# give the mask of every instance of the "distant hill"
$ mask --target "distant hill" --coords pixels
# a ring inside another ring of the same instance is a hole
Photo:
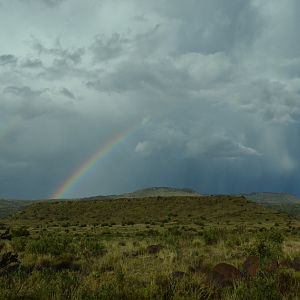
[[[284,212],[297,217],[300,217],[300,199],[293,195],[285,193],[250,193],[252,194],[247,194],[243,195],[246,199],[250,200],[268,207],[278,211],[280,212]]]
[[[160,196],[164,197],[171,196],[200,196],[200,194],[195,191],[191,189],[184,189],[165,187],[151,187],[149,188],[141,189],[130,193],[126,193],[115,196],[115,198],[130,198],[151,197],[155,197]]]
[[[228,195],[218,196],[212,196],[202,195],[191,189],[184,189],[165,187],[152,187],[134,191],[134,192],[117,195],[97,196],[78,199],[48,200],[35,201],[15,200],[0,200],[0,218],[5,218],[19,211],[24,209],[31,204],[34,204],[29,207],[29,212],[32,207],[43,205],[40,207],[46,207],[48,204],[66,202],[76,202],[79,208],[81,205],[83,210],[85,207],[81,202],[92,202],[85,205],[92,211],[94,210],[93,204],[96,208],[104,204],[113,206],[113,200],[126,198],[127,199],[139,199],[147,207],[148,203],[151,207],[153,201],[156,202],[152,198],[162,197],[163,199],[167,199],[164,205],[167,205],[170,201],[175,203],[177,198],[186,199],[186,204],[191,202],[193,198],[198,204],[198,200],[202,199],[226,199],[225,203],[228,199],[235,198],[243,198],[247,199],[247,204],[250,201],[272,209],[279,212],[287,213],[293,216],[300,217],[300,200],[296,196],[284,193],[255,193],[233,196]],[[187,206],[181,208],[189,210],[191,208]],[[40,211],[35,214],[39,215]],[[60,219],[64,219],[62,215]],[[181,201],[180,204],[185,203]],[[25,212],[27,215],[27,208]]]
[[[181,188],[161,187],[150,187],[148,188],[140,189],[132,192],[120,194],[110,195],[100,195],[80,198],[68,199],[56,199],[60,201],[74,200],[78,201],[79,200],[83,200],[87,201],[96,200],[113,199],[126,198],[132,198],[155,197],[171,197],[176,196],[180,197],[185,196],[203,196],[197,192],[196,191],[191,189],[185,188],[179,189]],[[54,198],[53,200],[49,200],[52,201],[56,201]]]
[[[201,196],[197,192],[191,189],[183,189],[164,187],[152,187],[138,190],[130,193],[126,193],[117,195],[102,195],[82,198],[68,199],[59,199],[59,201],[67,201],[71,200],[82,201],[80,200],[88,201],[108,199],[127,198],[155,197],[162,196]],[[56,199],[40,200],[33,201],[21,200],[5,200],[0,199],[0,219],[11,215],[23,209],[28,205],[32,203],[43,202],[50,202],[57,201]]]
[[[300,204],[300,198],[299,200],[296,196],[286,193],[253,193],[249,194],[245,194],[244,196],[249,200],[251,200],[257,203],[264,204],[274,205],[291,204]]]
[[[193,196],[176,196],[168,197],[164,196],[154,197],[104,199],[85,201],[87,200],[68,201],[38,202],[30,205],[7,220],[6,222],[14,224],[30,225],[47,224],[55,226],[60,226],[65,224],[74,225],[79,224],[84,225],[109,224],[113,225],[130,224],[159,224],[164,223],[187,224],[199,224],[204,225],[217,224],[221,226],[235,225],[242,226],[251,226],[258,228],[264,224],[267,226],[274,226],[274,224],[287,224],[292,217],[276,212],[270,209],[247,200],[243,197],[233,196]]]
[[[4,218],[9,216],[20,210],[24,209],[24,208],[29,205],[34,201],[18,200],[10,200],[0,199],[0,218]]]

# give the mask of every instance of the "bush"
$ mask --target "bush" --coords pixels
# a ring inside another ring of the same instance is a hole
[[[25,251],[27,243],[28,243],[28,239],[25,237],[16,237],[18,238],[14,238],[11,242],[11,245],[14,251],[17,252],[21,252]]]
[[[12,235],[13,238],[18,237],[26,237],[30,235],[30,234],[27,228],[25,227],[22,227],[14,229],[11,231]]]
[[[10,233],[10,231],[8,227],[3,234],[2,232],[0,235],[0,240],[11,240],[12,236]]]
[[[62,237],[63,236],[59,236],[52,234],[42,234],[38,240],[31,240],[26,246],[26,251],[33,254],[43,254],[60,255],[63,253],[73,253],[75,249],[72,243],[72,240],[66,235]]]
[[[257,236],[257,237],[253,243],[249,248],[247,252],[249,252],[247,254],[253,255],[257,255],[261,260],[263,265],[266,261],[274,260],[278,260],[283,254],[282,246],[284,239],[283,235],[278,231],[274,230],[270,231],[268,231],[260,232]]]
[[[107,252],[107,251],[103,245],[98,241],[93,240],[89,239],[85,239],[79,243],[79,249],[86,257],[93,256],[102,256],[106,254]]]
[[[239,285],[234,289],[233,294],[230,298],[231,299],[255,300],[281,300],[282,297],[277,288],[277,282],[275,277],[258,276],[249,282],[244,282]]]
[[[60,255],[62,256],[58,256],[50,258],[42,258],[38,260],[35,266],[36,269],[41,270],[47,269],[55,271],[60,271],[69,269],[70,270],[76,271],[80,269],[80,266],[74,262],[76,258],[71,255]]]
[[[12,252],[7,252],[3,254],[2,255],[0,258],[0,269],[2,269],[14,263],[19,263],[18,256],[17,254],[13,254]]]

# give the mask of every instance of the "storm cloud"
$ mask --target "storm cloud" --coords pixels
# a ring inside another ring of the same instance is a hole
[[[298,0],[227,0],[169,0],[131,0],[101,1],[57,0],[53,1],[13,0],[1,1],[0,28],[2,39],[0,52],[0,197],[46,199],[88,158],[125,128],[133,128],[124,140],[110,151],[68,192],[68,196],[81,196],[124,192],[148,186],[169,186],[193,188],[203,193],[237,193],[257,191],[291,192],[300,195],[299,185],[300,113],[300,39],[295,30],[300,24],[298,16],[300,5]]]

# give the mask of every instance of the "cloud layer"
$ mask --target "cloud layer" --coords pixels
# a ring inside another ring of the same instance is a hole
[[[0,30],[3,42],[0,53],[0,196],[15,198],[47,198],[92,154],[126,127],[134,125],[135,130],[105,157],[69,191],[68,196],[78,196],[124,192],[137,188],[156,185],[163,186],[191,187],[203,193],[237,193],[255,191],[279,191],[300,194],[298,182],[300,178],[299,166],[300,68],[300,39],[295,31],[299,24],[299,0],[257,0],[187,0],[157,1],[135,0],[98,1],[60,0],[13,0],[0,2]]]

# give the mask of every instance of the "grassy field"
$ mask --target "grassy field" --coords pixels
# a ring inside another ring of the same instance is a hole
[[[222,196],[198,197],[157,197],[126,199],[112,199],[35,203],[8,219],[2,220],[0,242],[0,299],[250,299],[300,299],[300,273],[297,269],[297,259],[300,255],[300,223],[297,219],[274,211],[251,202],[242,197]],[[226,287],[219,286],[211,280],[209,275],[216,264],[226,262],[241,270],[244,261],[250,254],[260,258],[259,272],[253,277],[244,276]]]

